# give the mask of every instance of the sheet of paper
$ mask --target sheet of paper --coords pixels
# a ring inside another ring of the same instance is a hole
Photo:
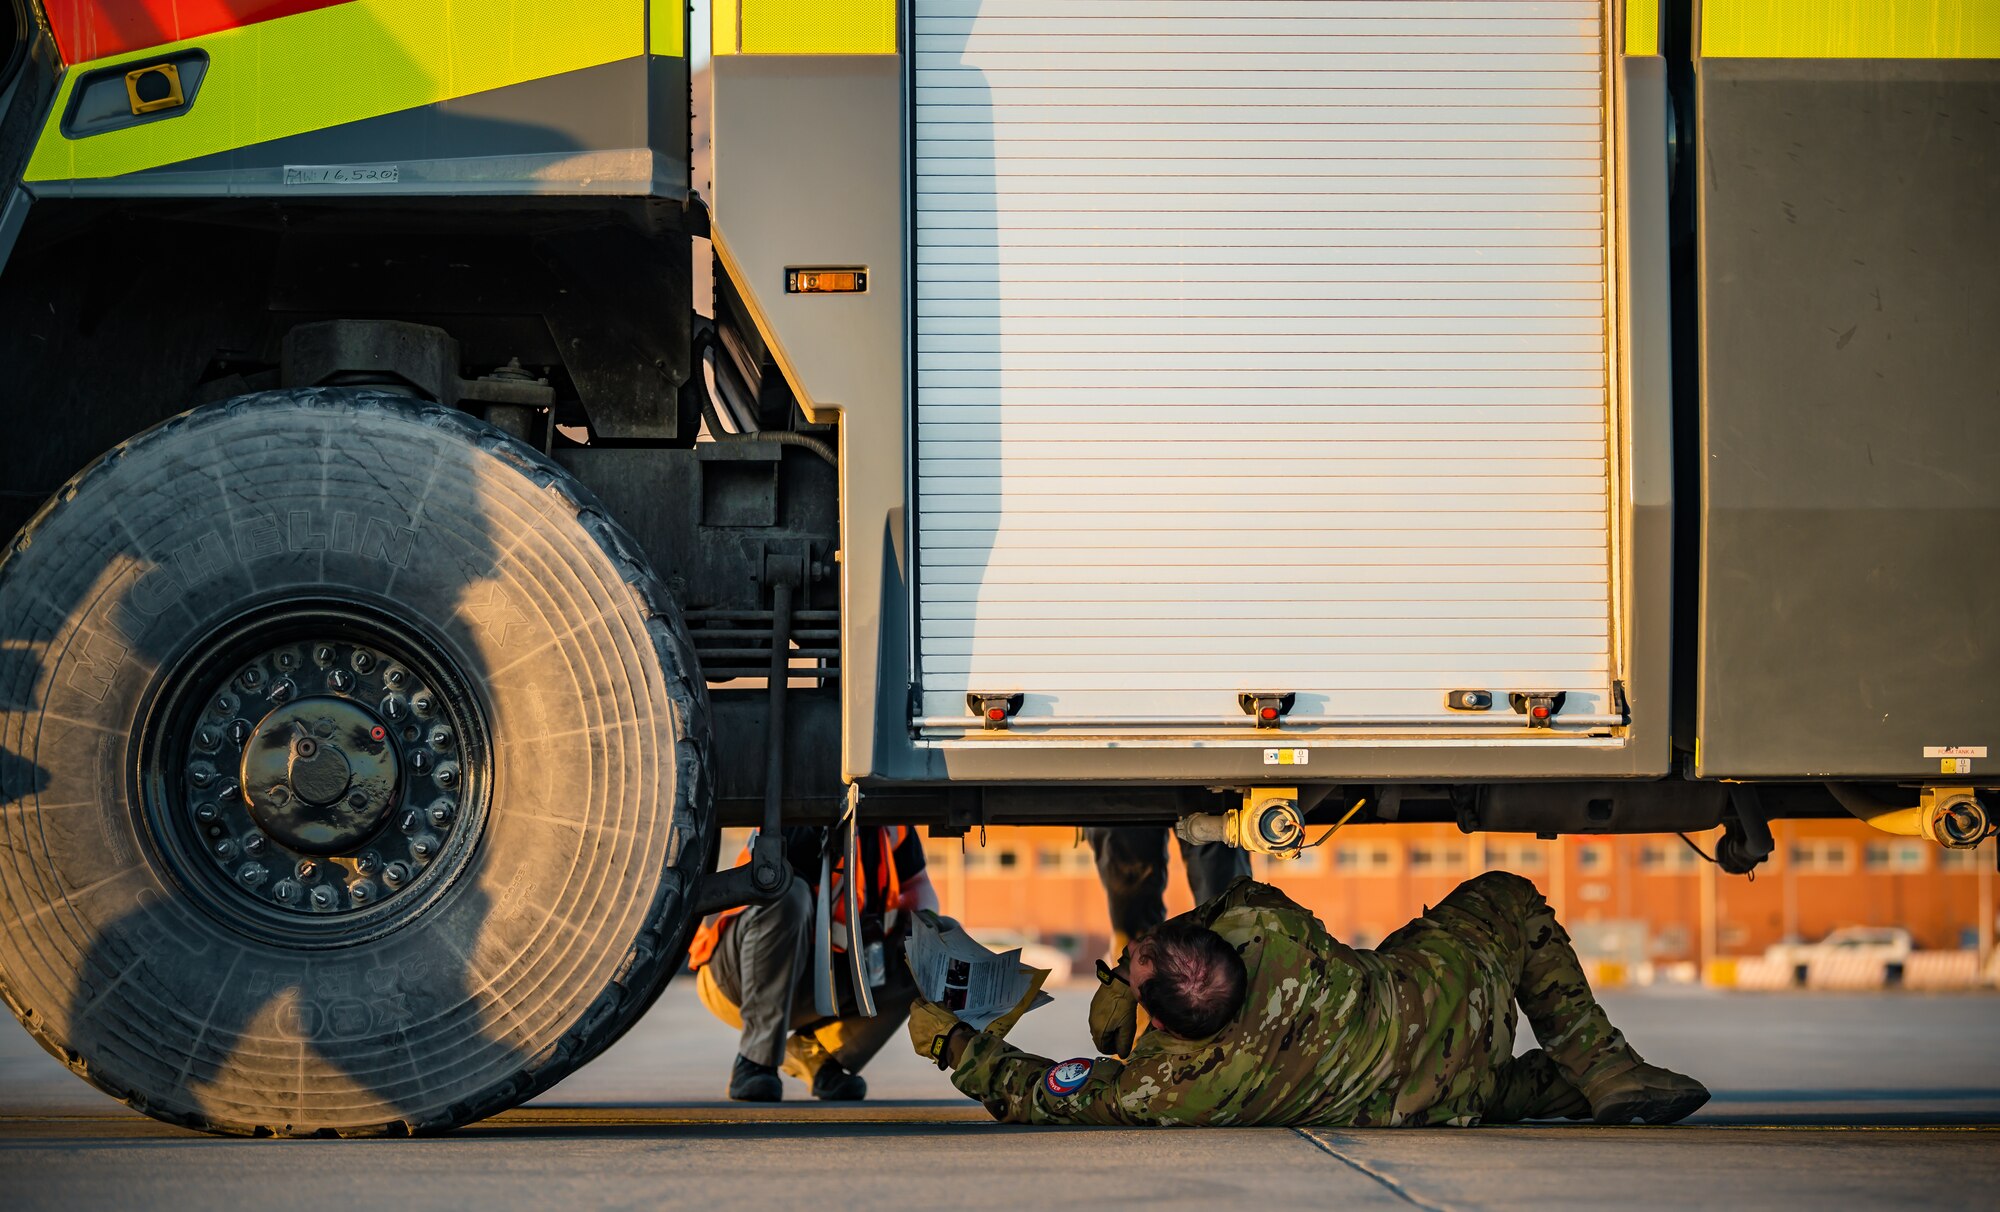
[[[1032,987],[1035,970],[1022,965],[1018,949],[996,954],[978,943],[953,924],[941,929],[921,915],[915,922],[905,951],[919,989],[925,998],[945,1007],[974,1029],[982,1029],[1020,1002]],[[1053,1000],[1045,994],[1036,997],[1031,1009]]]

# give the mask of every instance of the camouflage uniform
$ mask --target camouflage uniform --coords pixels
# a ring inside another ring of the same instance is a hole
[[[1000,1120],[1040,1124],[1420,1126],[1590,1115],[1579,1087],[1604,1068],[1630,1064],[1629,1051],[1588,988],[1566,934],[1531,881],[1496,871],[1468,881],[1372,951],[1356,951],[1336,941],[1313,915],[1271,887],[1245,878],[1191,914],[1240,949],[1249,976],[1245,1004],[1235,1021],[1214,1037],[1187,1041],[1155,1029],[1140,1037],[1128,1061],[1100,1058],[1057,1066],[982,1031],[966,1046],[952,1081]],[[1543,1047],[1513,1058],[1517,1002]]]

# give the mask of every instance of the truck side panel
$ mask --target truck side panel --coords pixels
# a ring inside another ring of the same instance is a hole
[[[1993,222],[2000,177],[2000,19],[1992,5],[1872,6],[1858,16],[1842,4],[1788,4],[1782,20],[1758,21],[1757,5],[1708,3],[1698,66],[1702,413],[1698,774],[1718,778],[1801,776],[1990,781],[2000,749],[2000,378],[1994,372],[1994,334],[2000,331],[2000,228]]]

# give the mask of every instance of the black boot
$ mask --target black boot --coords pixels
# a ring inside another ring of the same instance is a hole
[[[814,1097],[823,1101],[860,1101],[866,1097],[867,1087],[865,1079],[859,1074],[849,1072],[835,1060],[829,1057],[818,1067],[813,1076],[811,1088]]]
[[[774,1102],[782,1100],[782,1083],[775,1067],[759,1064],[740,1055],[735,1059],[727,1095],[731,1100],[758,1102]]]

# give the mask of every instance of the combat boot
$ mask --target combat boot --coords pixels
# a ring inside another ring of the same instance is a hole
[[[1577,1086],[1591,1108],[1591,1118],[1598,1124],[1623,1125],[1636,1119],[1648,1124],[1673,1123],[1685,1118],[1709,1101],[1710,1092],[1695,1079],[1643,1061],[1637,1053],[1625,1048],[1617,1058],[1594,1067]]]
[[[783,1095],[782,1082],[775,1067],[760,1064],[738,1054],[735,1060],[728,1089],[728,1098],[738,1101],[769,1102],[781,1101]]]
[[[807,1082],[814,1097],[823,1101],[859,1101],[866,1097],[867,1083],[861,1075],[848,1071],[812,1036],[802,1032],[792,1036],[787,1043],[783,1072]]]

